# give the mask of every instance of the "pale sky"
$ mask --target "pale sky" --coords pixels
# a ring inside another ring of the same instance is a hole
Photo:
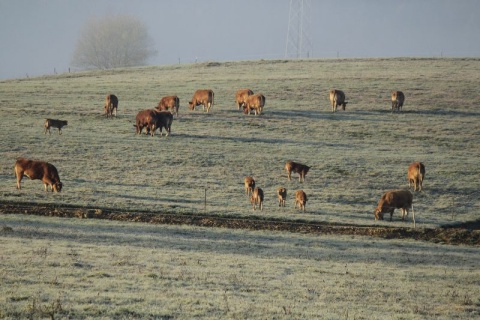
[[[225,61],[271,59],[283,59],[285,55],[289,22],[290,0],[68,0],[0,0],[0,79],[31,77],[41,75],[68,72],[75,46],[82,29],[92,17],[100,18],[107,15],[128,14],[137,17],[146,25],[158,54],[149,61],[149,65],[162,65],[211,61]],[[303,21],[310,21],[306,34],[311,43],[310,58],[359,57],[480,57],[480,0],[312,0]]]

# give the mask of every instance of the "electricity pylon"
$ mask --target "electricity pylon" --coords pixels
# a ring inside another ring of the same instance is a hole
[[[309,15],[311,11],[311,4],[310,0],[290,0],[289,16],[285,55],[285,58],[309,58],[311,53],[311,42],[309,34],[310,24]]]

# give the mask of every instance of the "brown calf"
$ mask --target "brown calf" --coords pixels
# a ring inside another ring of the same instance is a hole
[[[307,201],[307,197],[304,191],[302,190],[297,190],[295,194],[295,208],[297,208],[297,203],[299,208],[299,209],[304,211],[305,213],[305,206]]]
[[[155,131],[157,128],[157,110],[148,109],[147,110],[143,110],[137,113],[136,118],[136,132],[137,134],[141,134],[144,127],[147,131],[146,134],[150,133],[151,136],[154,136]]]
[[[287,194],[287,189],[283,187],[281,187],[277,189],[277,192],[279,204],[280,207],[285,207]]]
[[[47,131],[51,134],[50,127],[58,128],[59,134],[62,134],[62,127],[68,125],[68,121],[62,120],[53,119],[49,119],[47,118],[44,125],[45,129],[45,133],[46,135]]]
[[[422,189],[423,180],[425,175],[425,167],[423,163],[419,162],[414,162],[409,165],[408,169],[407,178],[409,182],[409,188],[413,184],[414,191],[417,191],[417,188],[420,192]]]
[[[15,163],[14,169],[16,177],[17,183],[17,189],[21,189],[21,181],[24,175],[28,177],[32,180],[41,180],[44,184],[46,193],[49,185],[51,187],[51,191],[60,192],[63,186],[60,180],[57,169],[52,164],[42,161],[23,159],[25,158],[19,158]]]
[[[192,101],[189,102],[189,108],[190,110],[194,110],[196,106],[201,105],[203,105],[204,112],[206,107],[207,114],[212,106],[213,106],[214,102],[214,93],[213,91],[209,89],[204,89],[206,90],[197,90],[194,94],[192,98]]]
[[[392,112],[397,111],[401,111],[401,109],[403,106],[405,99],[404,93],[401,91],[393,91],[391,96],[392,106]]]
[[[104,109],[104,114],[105,112],[106,117],[110,117],[117,116],[118,103],[118,99],[115,95],[111,94],[110,94],[106,96],[106,97]]]
[[[340,90],[332,89],[330,92],[329,96],[332,107],[332,112],[335,112],[337,109],[337,107],[341,106],[343,111],[344,110],[345,110],[347,102],[345,100],[345,96],[344,92]]]
[[[239,111],[243,106],[244,106],[246,98],[249,96],[254,94],[252,90],[248,89],[241,89],[237,91],[235,95],[235,101],[238,108]]]
[[[243,105],[244,113],[246,114],[250,114],[251,110],[254,110],[255,115],[260,115],[263,111],[263,109],[265,105],[265,96],[262,94],[253,94],[255,95],[251,95],[247,96],[245,100]]]
[[[248,176],[244,178],[245,191],[247,195],[249,195],[254,192],[255,186],[255,181],[253,177],[249,176]]]
[[[392,221],[392,217],[395,209],[402,209],[402,220],[405,220],[408,214],[409,210],[412,206],[413,196],[411,192],[407,190],[393,190],[385,193],[381,198],[374,212],[375,220],[383,220],[384,216],[384,213],[390,213],[390,221]]]
[[[291,179],[291,172],[299,173],[299,180],[300,182],[305,181],[305,176],[308,172],[310,168],[311,167],[302,164],[291,161],[287,161],[285,165],[285,169],[287,172],[289,182]]]
[[[256,206],[258,205],[261,211],[262,209],[263,211],[263,206],[264,194],[262,189],[257,187],[255,187],[251,197],[251,202],[253,206],[253,210],[256,210]]]
[[[176,115],[178,117],[179,104],[179,100],[178,96],[174,95],[175,96],[166,96],[161,99],[156,109],[160,111],[170,110],[171,113]]]

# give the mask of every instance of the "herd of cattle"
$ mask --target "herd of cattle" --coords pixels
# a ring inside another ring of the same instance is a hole
[[[407,190],[391,190],[383,194],[374,212],[375,220],[384,220],[384,213],[390,213],[390,221],[392,221],[393,215],[395,209],[401,209],[402,213],[402,221],[408,216],[409,211],[412,207],[413,199],[413,194]],[[425,167],[423,163],[419,162],[414,162],[409,165],[407,173],[407,179],[409,183],[409,187],[413,187],[414,191],[421,191],[425,174]],[[253,206],[254,211],[258,205],[261,211],[263,208],[264,193],[262,189],[256,186],[256,183],[253,177],[247,175],[244,180],[245,191],[247,195],[251,194],[250,201]],[[285,169],[287,173],[288,180],[290,181],[292,172],[299,174],[299,182],[305,182],[305,176],[311,167],[291,161],[287,161],[285,165]],[[304,211],[308,199],[306,193],[302,190],[296,190],[294,197],[294,207]],[[285,207],[287,190],[284,186],[277,189],[278,202],[280,207]]]
[[[167,137],[170,133],[174,115],[178,117],[180,102],[178,96],[164,96],[155,109],[142,110],[137,113],[134,126],[137,134],[141,134],[145,127],[147,134],[154,135],[155,131],[159,130],[161,135],[164,127]],[[45,191],[50,187],[51,191],[60,192],[63,188],[56,168],[52,164],[41,161],[18,158],[14,167],[17,183],[17,189],[21,189],[21,181],[24,175],[33,180],[38,179],[44,183]],[[383,220],[384,213],[390,213],[390,221],[395,209],[402,209],[402,221],[406,218],[410,209],[412,208],[413,196],[409,190],[393,190],[385,193],[381,198],[374,212],[375,220]],[[262,114],[265,103],[265,96],[261,94],[256,94],[250,89],[241,89],[235,93],[235,102],[238,110],[243,109],[243,113],[250,114],[252,110],[256,116]],[[263,210],[264,193],[262,189],[256,186],[254,178],[248,175],[244,180],[246,194],[249,198],[254,210],[258,207]],[[414,191],[421,190],[426,168],[422,162],[413,162],[408,168],[407,176],[409,187],[413,185]],[[204,111],[209,112],[214,103],[214,92],[209,89],[195,91],[188,109],[193,110],[198,106],[202,105]],[[291,161],[287,161],[285,165],[288,180],[291,180],[291,172],[299,173],[299,182],[305,182],[305,177],[309,170],[309,166]],[[333,113],[340,107],[345,110],[347,102],[344,91],[332,89],[329,96]],[[116,117],[119,103],[117,96],[110,94],[105,98],[104,113],[106,117]],[[392,112],[402,110],[405,98],[402,91],[393,91],[391,96]],[[62,135],[62,127],[68,125],[68,121],[55,119],[45,119],[45,134],[50,131],[51,127],[57,128]],[[303,190],[297,190],[294,195],[295,207],[305,212],[307,196]],[[281,187],[277,189],[279,207],[285,207],[287,194],[287,188]]]

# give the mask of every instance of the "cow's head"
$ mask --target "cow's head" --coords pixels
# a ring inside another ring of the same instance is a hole
[[[190,110],[194,110],[195,107],[193,102],[191,101],[189,101],[189,108]]]
[[[375,209],[374,213],[375,217],[375,221],[380,220],[384,220],[383,213],[381,209],[380,208],[376,208],[378,209]]]
[[[346,108],[346,104],[349,102],[343,102],[342,105],[342,110],[345,110]]]
[[[63,185],[61,182],[58,182],[52,185],[52,190],[56,192],[61,192]]]

